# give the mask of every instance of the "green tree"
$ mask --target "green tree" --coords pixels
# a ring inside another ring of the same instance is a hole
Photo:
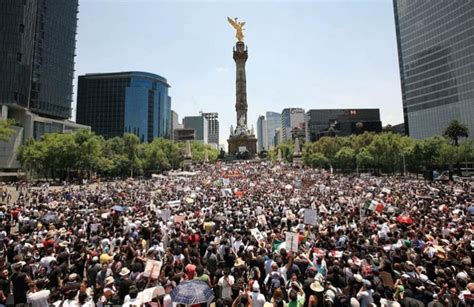
[[[272,161],[276,161],[278,153],[278,149],[279,150],[281,151],[281,155],[284,162],[290,163],[293,161],[294,145],[291,141],[286,141],[284,142],[279,144],[272,149],[270,150],[269,154]]]
[[[354,164],[354,160],[355,154],[353,149],[345,146],[338,150],[338,152],[336,153],[334,161],[337,168],[341,168],[342,170],[353,169]]]
[[[86,172],[90,178],[92,172],[96,172],[100,168],[100,164],[105,162],[102,159],[104,142],[105,142],[103,138],[96,135],[92,132],[88,130],[82,129],[74,133],[74,140],[76,144],[77,148],[76,169],[79,171]]]
[[[365,168],[369,168],[374,166],[374,158],[367,148],[365,147],[363,148],[362,148],[356,156],[356,164],[357,168],[361,168],[361,167]]]
[[[130,133],[126,133],[123,135],[124,145],[124,150],[128,160],[130,172],[130,176],[133,177],[137,173],[141,173],[141,162],[139,158],[139,151],[140,139],[134,134]]]
[[[19,161],[24,169],[26,169],[28,174],[36,173],[40,173],[45,174],[45,166],[46,156],[44,143],[30,139],[23,145],[18,149],[17,156],[18,161]]]
[[[469,135],[469,131],[467,125],[463,124],[456,120],[452,120],[449,124],[445,129],[443,134],[446,138],[450,139],[455,146],[458,146],[459,142],[458,144],[460,138],[467,138]]]
[[[319,152],[323,154],[328,160],[331,167],[334,164],[335,160],[336,153],[340,150],[341,147],[343,147],[341,143],[345,142],[345,138],[337,137],[323,137],[316,141],[313,145],[313,152]]]
[[[5,142],[9,140],[10,138],[14,133],[15,132],[11,127],[14,123],[14,121],[10,120],[1,120],[0,118],[0,141],[4,141]]]

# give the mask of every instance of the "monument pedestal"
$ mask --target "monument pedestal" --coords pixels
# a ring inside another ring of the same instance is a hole
[[[293,164],[294,166],[299,168],[303,168],[304,164],[303,158],[302,155],[294,155],[293,158]]]
[[[248,151],[250,157],[254,157],[256,155],[257,151],[257,140],[255,136],[253,135],[233,135],[229,137],[228,142],[228,150],[229,154],[235,156],[240,152]]]

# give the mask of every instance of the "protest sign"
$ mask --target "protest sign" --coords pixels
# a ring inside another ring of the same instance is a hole
[[[267,224],[266,218],[265,215],[261,214],[263,215],[258,215],[257,220],[258,218],[258,223],[263,226]]]
[[[147,260],[146,265],[143,274],[145,277],[149,277],[152,279],[157,279],[159,276],[161,269],[162,263],[159,261],[148,259]]]
[[[168,221],[170,219],[171,215],[171,211],[168,209],[162,209],[161,212],[161,217],[163,220],[164,221]]]
[[[264,240],[264,236],[262,234],[257,228],[252,228],[254,229],[250,229],[251,234],[253,235],[256,240],[260,242],[260,241]]]
[[[305,209],[304,212],[304,224],[306,224],[314,226],[317,224],[317,220],[318,218],[316,210],[310,209]]]
[[[298,234],[294,232],[286,232],[285,242],[286,248],[287,249],[293,252],[298,252]]]

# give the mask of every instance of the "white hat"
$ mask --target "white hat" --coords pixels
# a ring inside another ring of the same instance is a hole
[[[113,277],[111,276],[110,276],[106,278],[104,283],[106,286],[114,283],[115,281]]]
[[[354,274],[354,278],[357,282],[361,283],[363,281],[363,277],[359,274]]]
[[[257,281],[254,281],[253,285],[252,286],[252,290],[256,292],[260,291],[260,287]]]
[[[123,267],[120,272],[119,275],[121,276],[125,276],[129,274],[130,274],[130,270],[128,268],[124,267]]]

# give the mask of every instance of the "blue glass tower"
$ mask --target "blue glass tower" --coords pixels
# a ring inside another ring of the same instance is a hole
[[[120,72],[115,73],[87,74],[79,77],[77,103],[77,122],[89,125],[93,131],[107,138],[121,136],[125,133],[132,133],[138,136],[142,142],[150,142],[157,137],[169,138],[171,133],[171,99],[168,94],[169,85],[166,79],[158,75],[145,72]]]

